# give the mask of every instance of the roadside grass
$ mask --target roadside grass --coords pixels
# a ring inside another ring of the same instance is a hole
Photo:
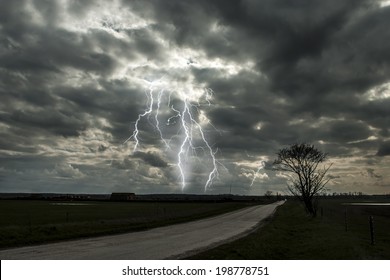
[[[258,259],[281,260],[325,260],[342,259],[346,260],[367,259],[390,259],[390,207],[358,206],[345,206],[341,200],[321,200],[319,206],[322,211],[315,219],[307,215],[298,201],[288,200],[283,206],[279,207],[274,216],[268,220],[265,224],[253,233],[245,237],[228,244],[223,245],[191,257],[188,259]],[[370,215],[374,215],[375,227],[375,245],[371,245],[370,232],[368,219]],[[345,228],[345,209],[347,209],[347,232]]]
[[[161,202],[71,202],[39,201],[2,200],[0,204],[0,248],[5,248],[44,243],[70,239],[122,233],[136,231],[209,217],[253,205],[253,203],[237,202],[212,203],[192,202],[181,203]]]

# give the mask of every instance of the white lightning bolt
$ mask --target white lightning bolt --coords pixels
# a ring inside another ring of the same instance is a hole
[[[265,167],[265,162],[266,161],[262,160],[260,161],[259,162],[259,166],[255,172],[253,172],[253,176],[250,186],[252,187],[256,179],[257,178],[260,171],[262,169]],[[255,156],[250,155],[246,150],[245,152],[247,156],[247,157],[251,158],[255,158]]]
[[[182,190],[186,185],[186,179],[185,164],[191,150],[196,156],[197,149],[203,149],[204,153],[210,157],[213,167],[209,174],[205,185],[205,189],[209,188],[218,176],[218,164],[225,168],[216,158],[217,150],[214,150],[206,138],[202,125],[202,121],[197,122],[192,112],[202,106],[202,102],[210,106],[213,94],[212,90],[208,88],[202,89],[202,93],[191,84],[189,90],[183,90],[184,94],[178,94],[179,99],[182,101],[183,105],[179,110],[171,104],[171,93],[176,91],[166,91],[163,89],[176,89],[180,88],[179,84],[184,84],[182,79],[178,82],[170,84],[166,87],[159,86],[162,79],[152,83],[148,82],[150,88],[145,92],[147,99],[147,104],[145,110],[139,114],[134,124],[134,129],[132,134],[124,143],[133,140],[134,142],[133,153],[139,149],[142,140],[140,136],[140,123],[145,117],[156,130],[161,140],[164,144],[167,150],[172,150],[175,145],[171,145],[171,141],[164,138],[163,127],[159,120],[163,97],[168,96],[168,107],[175,114],[167,119],[165,125],[168,126],[176,123],[180,124],[180,128],[179,132],[183,134],[182,141],[177,152],[177,165],[180,171]],[[224,65],[217,58],[217,61],[210,61],[207,55],[200,54],[197,50],[193,50],[188,48],[177,48],[171,49],[171,45],[163,40],[158,31],[153,31],[148,27],[155,22],[146,19],[141,15],[134,13],[128,9],[122,9],[121,0],[112,1],[108,4],[98,11],[91,10],[91,12],[86,14],[86,18],[80,19],[75,18],[66,22],[72,23],[65,27],[71,30],[87,32],[91,29],[101,29],[122,40],[128,38],[126,34],[123,30],[144,30],[160,39],[162,45],[166,50],[170,50],[170,54],[166,61],[170,61],[167,68],[172,68],[175,76],[183,78],[183,70],[192,68],[193,60],[187,58],[192,56],[203,58],[206,67],[211,67],[212,64],[214,69],[226,69],[231,75],[231,70],[235,71],[241,66],[235,65]],[[161,65],[158,63],[150,63],[140,64],[135,62],[128,65],[116,74],[119,78],[124,78],[129,70],[134,71],[138,69],[142,74],[144,66],[150,66],[151,69],[161,73]],[[203,146],[197,147],[194,146],[195,140],[203,142]],[[141,76],[130,75],[136,79]],[[186,81],[192,80],[190,76]],[[198,140],[196,136],[201,137]],[[213,126],[209,122],[208,125]],[[75,19],[76,24],[73,23]]]
[[[209,172],[207,180],[204,186],[205,191],[212,185],[214,180],[219,177],[218,165],[224,166],[216,159],[217,148],[215,151],[208,141],[202,126],[195,118],[192,110],[196,110],[199,114],[199,107],[203,105],[202,100],[206,105],[211,106],[211,99],[213,94],[212,90],[208,88],[203,90],[203,94],[199,96],[189,96],[185,94],[178,95],[182,102],[182,109],[180,110],[171,105],[171,97],[172,91],[162,89],[158,90],[159,84],[153,81],[150,85],[146,93],[147,99],[147,106],[143,113],[139,114],[137,120],[135,121],[133,134],[125,141],[125,143],[133,139],[134,143],[133,153],[139,148],[141,140],[139,136],[140,131],[139,126],[140,121],[145,117],[151,123],[158,133],[167,150],[172,150],[171,141],[164,138],[163,133],[163,129],[159,120],[163,97],[167,94],[168,100],[168,106],[174,114],[167,119],[165,125],[168,126],[177,123],[176,120],[179,119],[180,129],[178,133],[182,132],[182,139],[177,152],[177,166],[179,170],[182,190],[186,187],[187,183],[186,165],[190,151],[196,155],[197,149],[202,149],[208,156],[211,160],[213,169]],[[199,140],[203,144],[199,146],[194,146],[195,140]],[[154,111],[153,124],[150,119],[153,114]],[[195,139],[198,134],[200,139]]]
[[[265,164],[263,161],[261,161],[259,166],[256,172],[255,172],[251,183],[250,186],[254,186],[253,185],[256,179],[257,178],[260,171],[260,170],[264,168]]]
[[[143,117],[148,116],[152,113],[153,109],[154,100],[153,95],[153,88],[150,88],[148,93],[147,91],[146,93],[148,98],[149,104],[143,113],[138,115],[138,117],[135,123],[135,128],[133,133],[124,143],[128,142],[129,140],[134,139],[135,143],[133,150],[134,153],[137,149],[139,145],[139,141],[138,134],[139,136],[139,131],[138,127],[139,123]]]

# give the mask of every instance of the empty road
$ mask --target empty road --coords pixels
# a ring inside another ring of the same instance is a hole
[[[274,204],[254,206],[217,216],[191,222],[151,229],[146,231],[99,237],[34,246],[23,247],[19,248],[4,250],[0,250],[0,259],[4,260],[11,259],[30,260],[35,259],[44,260],[42,259],[79,260],[83,259],[100,260],[128,260],[132,259],[136,260],[153,259],[174,259],[189,255],[194,252],[221,244],[244,235],[252,230],[263,220],[272,214],[279,205],[283,204],[283,200]]]

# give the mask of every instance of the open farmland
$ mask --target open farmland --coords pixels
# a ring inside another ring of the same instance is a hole
[[[242,209],[194,221],[155,228],[145,231],[86,238],[40,245],[0,250],[0,258],[4,260],[19,259],[17,260],[25,259],[30,260],[37,259],[41,260],[48,259],[59,259],[63,260],[67,259],[76,260],[86,259],[93,260],[114,260],[133,259],[142,260],[177,259],[230,241],[245,235],[254,230],[260,222],[274,213],[276,209],[284,203],[284,201],[279,201],[266,205],[256,205]]]
[[[243,238],[192,257],[194,259],[283,259],[298,260],[315,259],[319,260],[336,259],[390,259],[390,198],[384,199],[368,198],[364,199],[360,198],[328,198],[319,200],[318,215],[315,219],[307,215],[299,202],[291,199],[281,207],[263,228]],[[371,239],[370,216],[373,220],[373,234],[374,240]]]
[[[203,218],[242,208],[254,204],[246,202],[225,202],[221,203],[203,202],[188,202],[184,203],[176,202],[96,202],[92,201],[82,202],[31,201],[11,200],[1,200],[0,205],[0,247],[3,248],[56,241],[68,239],[136,231],[171,224]]]

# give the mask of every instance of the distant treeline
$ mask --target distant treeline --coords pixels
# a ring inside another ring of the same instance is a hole
[[[47,193],[0,193],[0,199],[35,200],[71,201],[146,201],[161,201],[159,202],[167,201],[171,202],[175,201],[179,202],[194,201],[208,201],[212,202],[217,201],[251,201],[255,202],[259,201],[268,200],[285,199],[281,195],[269,196],[253,196],[243,195],[221,194],[217,195],[177,194],[145,194],[123,193],[101,194],[69,194]]]
[[[194,201],[211,201],[209,202],[218,201],[246,201],[261,202],[261,201],[289,199],[294,197],[287,195],[282,195],[278,193],[274,195],[268,194],[260,196],[248,195],[221,194],[215,195],[191,194],[146,194],[124,193],[100,194],[72,194],[50,193],[0,193],[0,199],[5,200],[9,199],[18,200],[41,200],[64,201],[143,201],[159,201],[161,202],[166,201],[170,202],[175,201],[179,202]],[[371,195],[360,193],[332,193],[334,194],[319,195],[318,198],[327,199],[332,199],[336,198],[343,199],[349,198],[354,199],[354,198],[363,199],[390,199],[390,194],[378,195]]]
[[[111,195],[112,194],[74,194],[52,193],[0,193],[0,199],[8,199],[31,200],[60,200],[58,201],[65,200],[63,201],[72,200],[109,200]]]

